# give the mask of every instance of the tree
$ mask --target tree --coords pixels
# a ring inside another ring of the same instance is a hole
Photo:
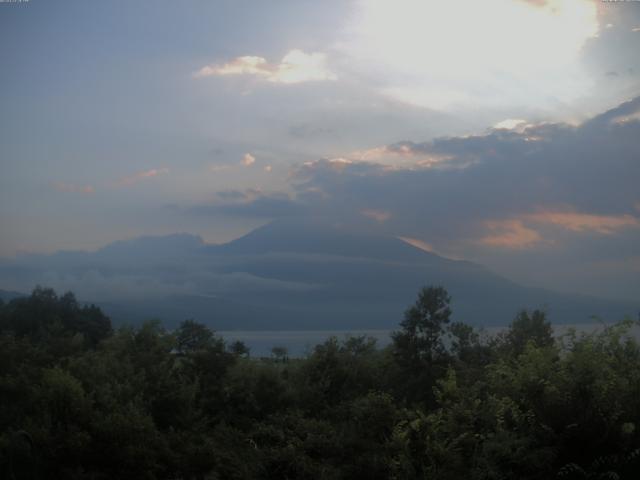
[[[471,326],[461,322],[452,322],[447,329],[450,341],[448,347],[450,352],[454,358],[460,376],[471,381],[482,375],[482,371],[487,364],[490,363],[494,356],[492,349],[479,333]]]
[[[243,356],[249,357],[250,353],[250,348],[242,341],[236,339],[229,347],[229,351],[234,355],[240,357],[245,357]]]
[[[3,309],[4,313],[0,319],[0,329],[11,331],[19,337],[27,337],[32,340],[45,342],[49,339],[54,338],[61,340],[65,337],[70,338],[78,334],[81,343],[93,348],[102,340],[110,336],[112,332],[111,321],[96,305],[80,306],[72,292],[68,292],[58,298],[54,290],[48,288],[36,287],[29,297],[12,299]]]
[[[399,384],[398,388],[405,391],[405,399],[410,400],[433,400],[432,388],[437,377],[445,371],[443,361],[446,357],[446,351],[442,340],[445,326],[449,323],[451,314],[450,304],[451,298],[442,286],[436,287],[425,287],[419,293],[416,303],[405,312],[405,318],[401,323],[402,331],[392,333],[394,357],[400,368]]]
[[[451,313],[450,304],[451,298],[443,287],[425,287],[419,293],[416,303],[405,312],[404,319],[401,323],[402,331],[393,333],[392,338],[397,356],[401,358],[403,362],[416,365],[431,362],[445,352],[442,340],[445,325],[449,323]]]
[[[282,346],[275,346],[270,350],[274,358],[275,357],[276,361],[285,362],[288,360],[288,350],[286,347]]]
[[[182,322],[176,332],[176,346],[179,353],[184,354],[205,350],[211,347],[215,340],[214,333],[206,326],[191,319]]]
[[[506,345],[511,352],[516,355],[522,353],[529,342],[533,343],[537,347],[546,347],[554,345],[553,329],[550,322],[546,318],[546,313],[541,310],[535,310],[530,314],[525,310],[521,310],[511,324],[505,336]]]

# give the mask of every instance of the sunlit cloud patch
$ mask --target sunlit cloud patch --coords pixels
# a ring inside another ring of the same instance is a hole
[[[327,55],[320,52],[307,53],[298,49],[290,50],[278,63],[269,63],[264,57],[256,56],[241,56],[222,64],[213,64],[205,66],[193,74],[194,78],[240,75],[253,76],[273,83],[290,84],[317,81],[328,81],[337,79],[337,75],[331,71],[327,63]]]
[[[579,98],[590,91],[592,84],[585,72],[580,57],[582,49],[587,41],[597,35],[599,30],[596,3],[583,0],[543,1],[478,0],[444,1],[400,0],[393,2],[361,0],[345,40],[338,47],[350,59],[355,73],[368,78],[376,78],[381,93],[409,104],[443,110],[460,107],[517,105],[538,107],[558,101],[566,102]]]

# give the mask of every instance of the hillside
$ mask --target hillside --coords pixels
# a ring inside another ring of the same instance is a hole
[[[118,322],[136,322],[153,316],[173,324],[185,318],[193,318],[219,329],[311,329],[388,328],[398,323],[398,316],[411,302],[416,292],[425,285],[443,285],[451,292],[455,306],[453,318],[477,325],[505,325],[520,308],[546,308],[552,320],[559,319],[566,323],[585,323],[594,315],[611,320],[634,314],[639,306],[628,303],[526,288],[471,262],[448,259],[419,249],[397,238],[352,230],[347,227],[313,222],[278,221],[261,227],[238,239],[223,245],[207,245],[199,237],[186,234],[143,238],[114,243],[94,252],[63,252],[48,256],[28,256],[0,263],[0,286],[27,292],[36,284],[77,292],[79,299],[98,303]]]

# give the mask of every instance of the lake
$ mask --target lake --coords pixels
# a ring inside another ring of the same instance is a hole
[[[376,338],[378,347],[384,347],[390,343],[390,334],[393,330],[326,330],[310,331],[289,330],[285,331],[221,331],[215,332],[229,342],[239,340],[243,342],[249,347],[252,356],[271,356],[271,350],[274,346],[285,347],[290,357],[302,357],[311,352],[314,346],[322,343],[332,336],[336,336],[341,340],[349,336],[360,336],[364,335]]]
[[[270,356],[272,348],[276,346],[286,348],[290,357],[303,357],[312,351],[314,346],[324,342],[331,336],[336,336],[340,341],[349,336],[369,336],[376,339],[378,347],[384,347],[391,342],[390,335],[396,329],[364,330],[309,330],[259,331],[217,331],[228,343],[238,340],[242,341],[249,347],[252,356]],[[589,324],[566,325],[554,325],[554,331],[557,337],[565,334],[569,328],[575,328],[579,331],[590,332],[603,327],[601,323],[587,323]],[[507,327],[487,327],[479,330],[488,335],[494,335]],[[640,328],[634,327],[634,333],[637,338],[640,334]]]

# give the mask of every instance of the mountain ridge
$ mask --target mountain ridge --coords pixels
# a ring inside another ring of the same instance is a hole
[[[101,305],[118,322],[135,322],[156,316],[172,325],[186,318],[194,318],[218,329],[266,329],[385,328],[397,326],[406,308],[413,303],[419,289],[427,285],[443,285],[453,296],[453,318],[477,325],[505,325],[522,308],[548,308],[553,321],[560,323],[585,323],[592,314],[613,320],[637,311],[637,304],[561,293],[522,286],[470,261],[448,259],[418,248],[396,237],[354,230],[348,226],[309,221],[274,221],[228,243],[217,245],[207,244],[198,236],[185,233],[158,237],[143,237],[110,244],[93,252],[64,253],[0,262],[0,287],[28,291],[36,284],[51,286],[62,291],[73,290],[80,299]]]

